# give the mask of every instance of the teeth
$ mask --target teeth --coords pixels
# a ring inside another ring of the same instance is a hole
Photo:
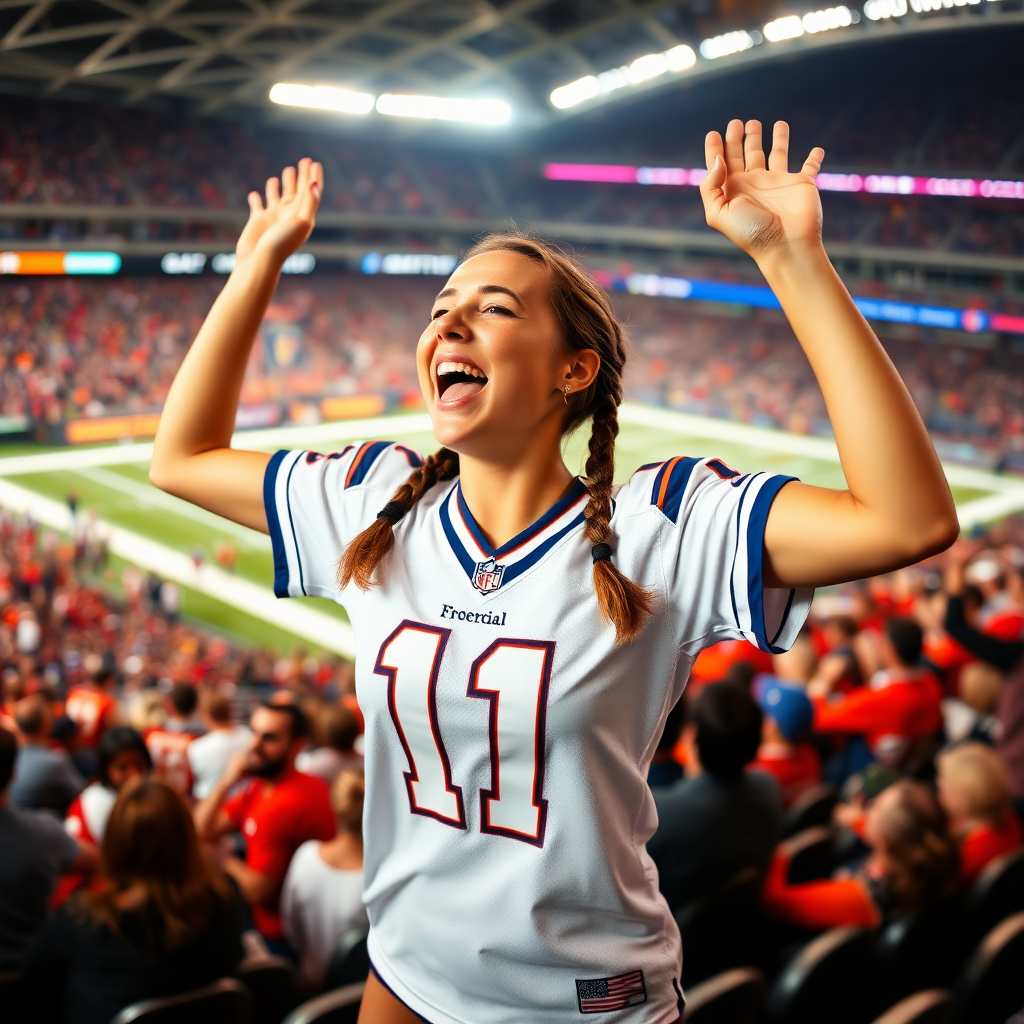
[[[437,374],[441,376],[449,374],[458,373],[482,379],[486,379],[486,375],[476,368],[463,363],[447,361],[438,364],[437,370]]]

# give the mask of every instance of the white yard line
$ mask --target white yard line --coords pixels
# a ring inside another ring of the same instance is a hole
[[[140,535],[109,523],[104,523],[111,553],[141,568],[188,587],[307,640],[325,649],[353,657],[355,652],[353,633],[348,624],[304,604],[276,598],[270,590],[209,565],[202,565],[198,571],[190,557]],[[71,532],[71,515],[66,505],[37,494],[9,481],[0,479],[0,506],[11,511],[32,516],[39,523],[66,533]]]
[[[147,484],[143,484],[101,467],[73,470],[78,475],[124,494],[140,505],[163,509],[177,515],[194,520],[223,534],[229,534],[239,539],[250,548],[267,551],[271,550],[271,542],[268,536],[217,515]]]

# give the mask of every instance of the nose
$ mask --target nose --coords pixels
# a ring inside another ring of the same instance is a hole
[[[457,308],[446,312],[434,321],[434,329],[439,340],[450,341],[464,341],[469,339],[469,330]]]

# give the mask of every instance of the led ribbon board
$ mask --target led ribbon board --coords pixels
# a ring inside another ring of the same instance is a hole
[[[115,275],[121,268],[121,257],[116,253],[108,252],[9,251],[0,253],[0,274],[28,275]]]

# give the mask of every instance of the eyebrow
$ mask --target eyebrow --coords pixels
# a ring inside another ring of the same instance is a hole
[[[519,295],[512,290],[506,287],[497,285],[484,285],[477,290],[481,294],[491,294],[500,293],[508,295],[521,305],[524,305]],[[457,289],[450,287],[443,290],[436,296],[435,301],[451,296],[457,293]]]

